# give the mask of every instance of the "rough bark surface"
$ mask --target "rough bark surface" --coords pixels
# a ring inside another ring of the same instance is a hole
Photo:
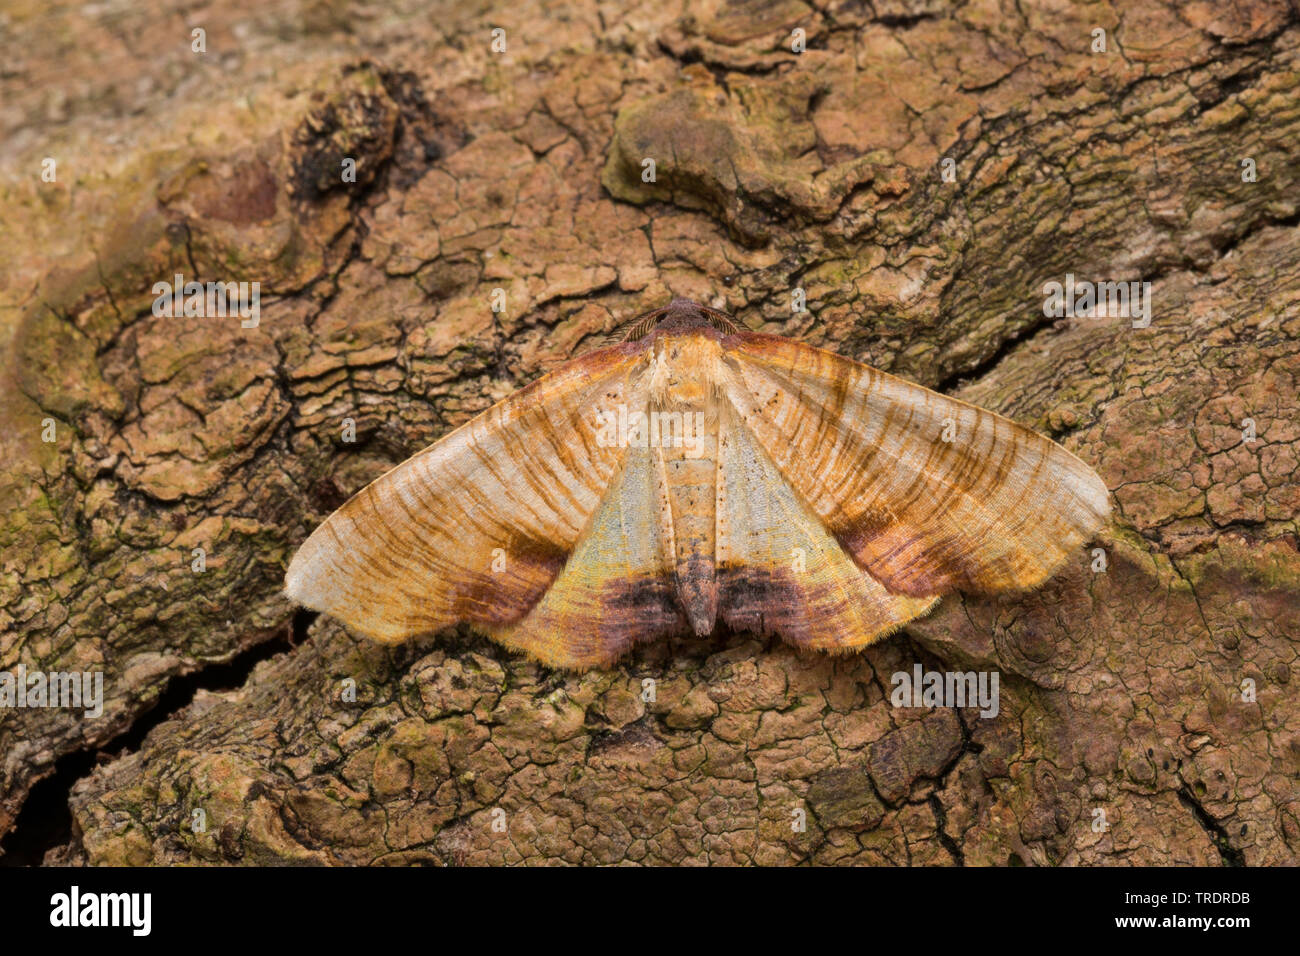
[[[1292,683],[1300,624],[1300,218],[1300,8],[1290,2],[1069,4],[980,0],[953,8],[926,0],[655,3],[356,4],[262,0],[219,4],[12,5],[0,16],[2,205],[0,432],[0,669],[104,670],[105,715],[55,709],[0,710],[0,832],[21,833],[32,786],[93,751],[102,758],[70,788],[39,796],[71,805],[72,832],[45,854],[49,862],[1207,864],[1300,862],[1300,710]],[[469,634],[441,635],[390,651],[352,637],[328,620],[295,619],[279,588],[288,556],[324,516],[370,479],[637,313],[676,294],[725,307],[751,327],[799,337],[998,411],[1054,437],[1099,470],[1117,502],[1100,573],[1088,551],[1038,593],[995,601],[950,597],[930,616],[859,656],[831,659],[727,633],[645,649],[609,672],[551,673]],[[1000,714],[891,707],[889,675],[913,667],[1000,672]],[[155,318],[151,285],[173,276],[262,283],[261,324],[248,330],[235,318]],[[1044,317],[1042,285],[1065,277],[1152,282],[1153,321]],[[201,688],[141,739],[124,738],[186,674]],[[253,648],[260,663],[225,687],[201,677]],[[791,313],[793,288],[806,289],[808,312]],[[191,52],[192,28],[206,29],[206,53]],[[506,52],[492,52],[492,27],[506,29]]]

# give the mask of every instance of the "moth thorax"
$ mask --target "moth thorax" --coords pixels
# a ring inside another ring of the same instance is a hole
[[[650,400],[659,408],[694,409],[702,410],[713,405],[722,382],[722,351],[715,337],[696,331],[681,334],[661,335],[656,338],[650,376]]]

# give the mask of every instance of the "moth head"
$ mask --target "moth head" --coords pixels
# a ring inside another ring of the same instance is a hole
[[[738,325],[727,313],[704,306],[686,298],[675,298],[667,306],[652,310],[636,318],[624,337],[624,341],[635,341],[657,332],[675,333],[688,332],[701,329],[713,329],[725,335],[735,334],[740,330]]]
[[[723,337],[739,330],[737,326],[721,313],[707,309],[687,300],[675,300],[644,337],[651,369],[649,379],[650,397],[653,404],[661,408],[684,407],[702,410],[719,394],[727,377],[723,360]]]

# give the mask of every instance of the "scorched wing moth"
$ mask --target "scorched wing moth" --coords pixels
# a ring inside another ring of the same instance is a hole
[[[774,634],[801,648],[846,652],[866,646],[931,608],[946,591],[994,593],[1038,586],[1108,518],[1108,490],[1092,469],[1058,445],[1002,417],[793,339],[739,330],[724,314],[680,299],[643,317],[624,342],[595,350],[541,377],[362,489],[314,532],[293,558],[285,580],[289,597],[379,641],[394,642],[464,621],[551,666],[580,669],[609,664],[637,643],[686,630],[707,636],[719,618],[735,629]]]

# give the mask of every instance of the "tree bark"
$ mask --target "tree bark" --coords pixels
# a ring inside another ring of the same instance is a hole
[[[1300,629],[1300,214],[1300,10],[1286,2],[1068,7],[1026,1],[945,7],[922,0],[612,5],[579,0],[564,19],[526,1],[485,16],[451,3],[363,18],[325,1],[222,5],[197,24],[165,4],[8,16],[1,77],[6,261],[1,262],[0,492],[0,670],[103,671],[104,716],[64,708],[0,710],[0,832],[51,862],[1157,864],[1294,864],[1300,860],[1300,705],[1290,684]],[[993,601],[951,595],[934,613],[860,654],[833,659],[732,632],[645,648],[606,672],[552,673],[465,631],[386,650],[292,608],[279,591],[289,555],[336,505],[385,470],[639,313],[677,294],[725,308],[750,327],[801,338],[999,412],[1053,437],[1097,469],[1113,493],[1115,516],[1100,540],[1038,592]],[[1152,321],[1044,315],[1044,283],[1078,280],[1151,282]],[[998,672],[999,710],[893,707],[893,674],[923,670]],[[155,316],[152,286],[185,279],[260,282],[261,318]],[[42,833],[28,795],[71,810],[70,833]]]

